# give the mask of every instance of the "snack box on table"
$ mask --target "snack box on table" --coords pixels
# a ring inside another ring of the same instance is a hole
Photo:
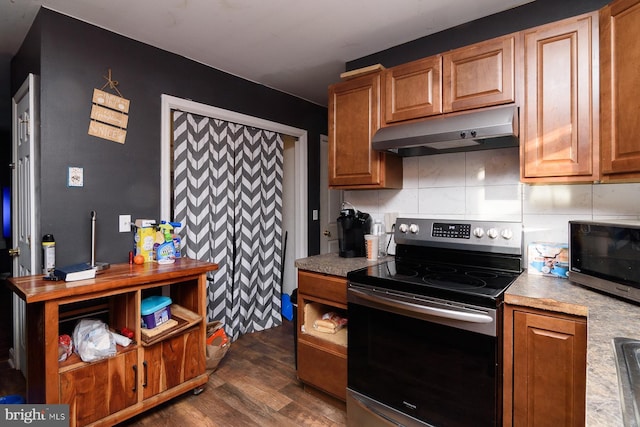
[[[152,329],[168,321],[171,317],[170,305],[172,302],[171,298],[167,296],[151,296],[142,300],[141,304],[142,326],[147,329]]]

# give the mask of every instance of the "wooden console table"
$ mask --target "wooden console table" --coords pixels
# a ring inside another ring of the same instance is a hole
[[[70,426],[97,425],[113,425],[188,391],[204,385],[208,380],[205,351],[207,286],[206,273],[218,269],[216,264],[182,258],[171,264],[146,263],[141,265],[117,264],[92,279],[72,282],[42,280],[42,275],[10,278],[9,288],[26,302],[27,372],[27,403],[69,404]],[[64,333],[71,335],[74,326],[79,318],[100,318],[114,331],[126,327],[134,331],[134,342],[126,347],[117,346],[117,354],[113,357],[89,363],[83,362],[75,353],[62,363],[58,361],[58,336]],[[169,295],[179,311],[189,313],[188,324],[146,344],[141,331],[141,300],[152,295]]]

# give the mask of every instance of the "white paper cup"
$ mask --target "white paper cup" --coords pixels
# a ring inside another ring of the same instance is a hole
[[[369,261],[376,261],[378,258],[379,244],[379,240],[377,235],[370,234],[366,234],[365,236],[366,259]]]

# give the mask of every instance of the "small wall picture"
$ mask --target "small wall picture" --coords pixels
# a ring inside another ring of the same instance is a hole
[[[83,187],[83,168],[79,167],[68,167],[68,187]]]

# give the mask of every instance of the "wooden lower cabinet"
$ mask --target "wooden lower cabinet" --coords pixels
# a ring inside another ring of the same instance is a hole
[[[332,350],[321,343],[312,344],[304,341],[304,339],[298,343],[298,374],[300,379],[306,383],[322,390],[342,400],[346,400],[347,368],[347,357],[346,352]]]
[[[567,315],[559,313],[516,306],[505,305],[504,338],[504,381],[503,388],[504,406],[503,426],[585,426],[586,382],[587,321],[584,317]]]
[[[179,385],[186,381],[196,377],[205,370],[205,361],[204,354],[198,350],[203,346],[200,339],[199,330],[192,330],[183,334],[175,336],[149,347],[144,348],[144,358],[142,372],[142,383],[144,400]]]
[[[206,327],[206,273],[218,268],[214,264],[182,258],[171,265],[160,265],[153,263],[137,266],[126,264],[113,265],[110,269],[92,279],[70,285],[64,282],[50,282],[42,280],[42,275],[10,278],[9,287],[27,303],[27,403],[69,404],[69,426],[112,426],[188,391],[203,386],[208,380],[205,351]],[[71,332],[77,318],[93,318],[101,315],[109,328],[116,330],[125,327],[134,330],[134,341],[127,347],[117,346],[115,356],[91,362],[84,362],[74,353],[66,361],[58,362],[58,335]],[[140,327],[142,299],[149,295],[170,295],[173,304],[172,317],[178,320],[177,326],[150,339],[144,336]]]
[[[107,359],[66,371],[60,372],[60,402],[69,404],[69,416],[76,425],[87,425],[106,417],[130,406],[137,402],[137,376],[136,372],[137,362],[137,351],[133,350]]]
[[[334,334],[330,334],[314,331],[313,322],[325,312],[337,312],[340,316],[347,317],[347,305],[346,297],[347,282],[345,278],[305,271],[298,271],[298,301],[297,356],[297,371],[298,377],[305,385],[318,389],[343,401],[346,401],[347,373],[347,331],[345,327]]]

